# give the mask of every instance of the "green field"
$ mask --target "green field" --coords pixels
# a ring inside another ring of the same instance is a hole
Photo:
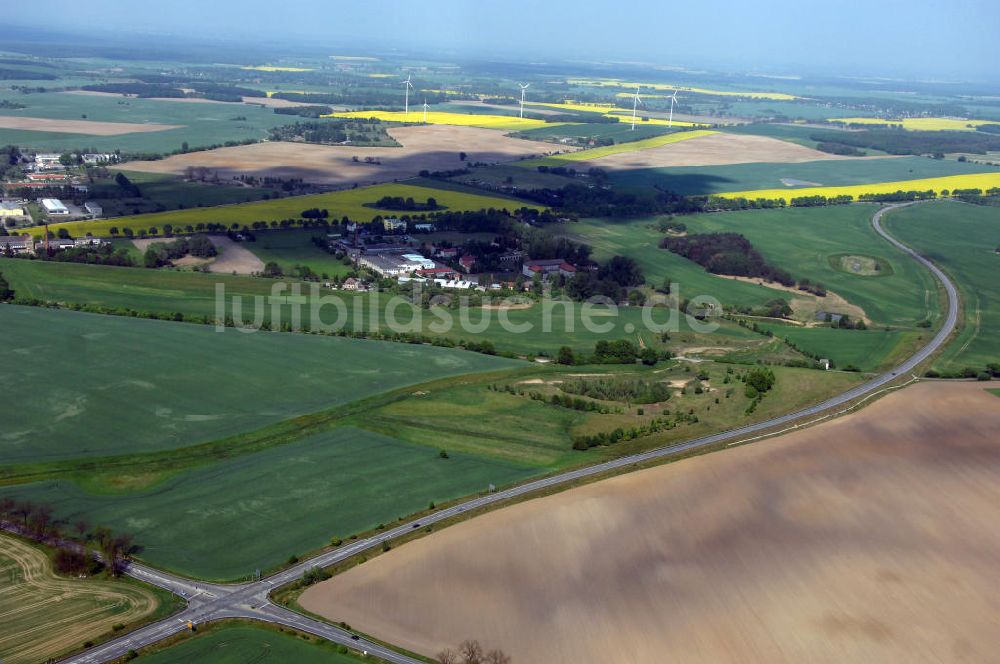
[[[964,316],[962,329],[934,363],[935,369],[954,373],[970,366],[980,371],[988,363],[1000,361],[1000,255],[995,250],[1000,247],[1000,208],[975,206],[951,201],[941,201],[922,204],[895,211],[886,216],[887,228],[899,239],[920,251],[944,269],[955,281],[962,295]]]
[[[346,537],[426,508],[430,501],[443,501],[487,489],[488,484],[504,485],[537,473],[539,468],[452,451],[448,459],[439,458],[439,447],[415,445],[382,435],[344,426],[294,442],[189,470],[142,491],[112,495],[93,494],[68,481],[59,480],[5,487],[2,494],[54,506],[57,516],[73,522],[80,517],[111,527],[115,532],[131,532],[144,547],[141,557],[153,564],[197,577],[224,580],[236,578],[283,563],[290,555],[321,547],[333,536]]]
[[[0,351],[7,416],[0,444],[0,461],[7,464],[138,453],[182,447],[243,432],[395,388],[440,377],[514,366],[514,361],[440,348],[295,334],[267,333],[246,334],[230,328],[221,333],[207,326],[0,305],[0,321],[6,341]]]
[[[152,214],[137,215],[118,219],[50,224],[50,230],[55,231],[65,227],[75,238],[90,233],[96,236],[109,236],[112,226],[120,229],[129,228],[136,232],[155,228],[161,231],[168,224],[178,231],[197,224],[214,223],[250,225],[258,221],[269,222],[300,218],[302,211],[314,208],[327,209],[332,219],[340,220],[344,215],[354,221],[367,222],[378,216],[392,215],[369,206],[384,196],[412,197],[421,201],[433,196],[440,205],[451,211],[476,211],[489,208],[515,210],[523,207],[540,208],[507,198],[457,191],[452,188],[433,188],[408,184],[384,184],[354,189],[208,208],[196,208]]]
[[[0,114],[10,116],[110,122],[145,123],[180,125],[180,128],[154,132],[104,136],[7,129],[0,129],[0,145],[13,144],[48,151],[58,151],[87,148],[108,151],[119,149],[126,153],[163,153],[181,149],[184,141],[192,148],[221,144],[227,141],[259,140],[266,137],[269,128],[293,123],[294,117],[274,113],[272,109],[238,103],[217,103],[170,101],[143,98],[72,94],[57,92],[22,94],[9,92],[0,96],[9,98],[27,106],[23,109],[0,109]]]
[[[746,236],[768,262],[788,270],[793,278],[817,281],[859,307],[877,324],[911,326],[928,317],[928,311],[937,312],[936,289],[931,276],[910,259],[877,236],[869,224],[875,206],[854,205],[822,208],[794,208],[686,216],[678,219],[686,224],[689,233],[736,232]],[[655,219],[624,221],[587,219],[577,223],[556,227],[556,232],[567,234],[593,246],[598,261],[619,253],[630,256],[639,262],[648,281],[659,285],[667,278],[679,284],[684,297],[708,294],[729,305],[758,305],[778,297],[789,299],[793,294],[712,275],[694,263],[658,247],[662,234],[653,226]],[[847,273],[832,266],[828,257],[844,254],[870,254],[877,253],[891,268],[885,276],[870,277]]]
[[[241,296],[245,307],[250,308],[254,296],[269,298],[275,280],[205,273],[108,267],[0,258],[0,270],[20,297],[29,297],[64,303],[130,309],[167,315],[177,313],[214,320],[216,315],[216,284],[225,286],[227,313],[232,313],[232,295]],[[529,308],[505,311],[469,309],[466,315],[470,331],[464,332],[459,312],[449,309],[416,309],[403,303],[391,312],[403,331],[431,333],[455,340],[490,339],[498,350],[521,354],[555,354],[560,346],[569,345],[579,352],[591,352],[599,339],[628,337],[636,341],[638,333],[646,343],[654,343],[657,335],[646,333],[640,309],[635,307],[618,308],[618,316],[608,316],[604,307],[594,307],[587,319],[598,326],[611,322],[613,327],[605,332],[584,323],[585,310],[578,304],[568,307],[553,301],[551,305],[550,328],[545,328],[546,310],[540,303]],[[326,325],[339,323],[348,330],[386,329],[390,293],[353,295],[326,290],[321,294],[329,303],[341,302],[344,309],[340,311],[332,304],[324,304],[319,316]],[[744,345],[757,339],[753,333],[727,322],[714,334],[695,334],[683,318],[672,343],[684,341],[696,345]],[[291,320],[290,306],[278,303],[282,321]],[[657,309],[653,320],[660,325],[666,322],[668,313]],[[447,316],[454,324],[451,329],[438,333],[438,327]],[[303,314],[308,315],[310,299],[306,297]],[[249,322],[252,318],[248,310],[242,317]],[[268,306],[266,320],[272,320]]]
[[[707,194],[764,189],[784,188],[793,191],[795,187],[790,187],[781,181],[785,179],[828,186],[838,186],[897,181],[972,173],[995,172],[997,167],[918,157],[892,157],[894,158],[829,160],[798,163],[758,163],[692,167],[679,167],[618,171],[609,174],[611,182],[626,188],[656,186],[685,195]]]
[[[214,627],[201,627],[210,631],[189,637],[175,645],[139,656],[143,664],[177,664],[195,662],[215,664],[258,664],[262,662],[284,662],[300,664],[357,664],[359,659],[352,655],[340,653],[336,645],[325,642],[307,641],[290,633],[282,633],[272,627],[244,624],[228,625]]]
[[[777,323],[760,323],[761,327],[774,333],[776,337],[787,339],[804,351],[830,359],[836,368],[854,367],[863,371],[875,371],[902,359],[914,346],[926,344],[933,335],[930,331],[919,332],[912,331],[873,329],[861,331],[822,327],[808,328]]]
[[[346,274],[352,269],[350,265],[338,260],[330,253],[313,243],[312,238],[319,237],[326,241],[326,233],[322,230],[292,230],[280,231],[263,231],[255,233],[255,242],[247,242],[242,245],[265,263],[276,262],[287,275],[297,265],[309,267],[315,274],[333,276]]]

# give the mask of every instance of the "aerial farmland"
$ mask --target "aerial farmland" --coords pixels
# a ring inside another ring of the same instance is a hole
[[[176,3],[169,11],[107,2],[84,8],[47,0],[10,8],[0,77],[0,662],[386,662],[394,664],[989,661],[998,644],[992,601],[1000,542],[996,535],[1000,358],[1000,80],[991,64],[999,13],[986,2],[950,14],[923,0],[903,14],[873,5],[858,24],[820,25],[783,0],[750,9],[723,2],[683,7],[544,4],[344,6]],[[913,44],[929,12],[936,16],[932,38]]]

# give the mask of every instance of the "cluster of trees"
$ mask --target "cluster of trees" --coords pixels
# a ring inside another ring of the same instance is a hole
[[[155,242],[149,245],[144,255],[144,266],[150,268],[157,268],[169,264],[173,260],[189,255],[201,258],[209,258],[217,255],[217,250],[206,235],[196,235],[190,238],[179,238],[171,242]]]
[[[578,271],[575,275],[564,284],[566,294],[576,300],[584,300],[597,296],[607,297],[615,302],[620,302],[626,299],[626,294],[630,288],[642,285],[645,281],[642,271],[633,258],[622,256],[614,256],[605,263],[599,266],[597,271],[585,270]]]
[[[967,367],[955,372],[942,372],[932,369],[927,371],[925,375],[930,378],[974,378],[981,381],[988,381],[996,378],[1000,378],[1000,362],[987,363],[984,368]]]
[[[623,193],[601,187],[590,187],[578,184],[569,184],[559,189],[545,188],[521,191],[519,195],[548,207],[552,207],[581,216],[596,217],[631,217],[660,214],[685,213],[701,211],[703,205],[674,193],[661,190],[652,195],[640,196],[630,193]]]
[[[587,244],[572,241],[564,237],[555,236],[535,229],[522,229],[521,234],[522,249],[532,258],[540,260],[549,259],[560,259],[574,265],[587,264],[593,249]]]
[[[320,144],[339,144],[345,142],[348,138],[344,122],[330,121],[315,122],[298,122],[269,129],[270,140],[277,141],[297,141]]]
[[[333,108],[329,106],[319,105],[309,105],[305,106],[278,107],[274,109],[275,114],[292,115],[303,117],[316,118],[333,113]]]
[[[597,379],[577,379],[563,382],[559,387],[565,392],[601,400],[641,404],[659,403],[671,399],[671,392],[667,385],[659,381],[650,381],[639,379],[610,377]]]
[[[0,275],[0,302],[5,302],[14,299],[15,295],[15,291],[11,288],[9,283],[1,272]]]
[[[811,134],[810,138],[828,147],[827,152],[837,149],[874,149],[897,155],[916,155],[958,152],[980,154],[1000,150],[1000,136],[991,132],[953,131],[910,131],[899,128],[880,128],[874,129],[867,126],[864,130],[851,132],[837,131],[819,131]]]
[[[57,262],[80,263],[98,265],[106,265],[126,267],[134,267],[136,263],[125,248],[115,248],[109,244],[103,244],[99,246],[88,245],[69,248],[53,253],[47,259]]]
[[[825,141],[817,144],[816,149],[828,153],[843,156],[853,156],[860,157],[866,154],[864,151],[852,146],[839,143]]]
[[[349,119],[326,119],[308,122],[298,122],[269,129],[270,140],[302,142],[320,144],[339,144],[349,141],[355,145],[375,145],[396,144],[388,134],[384,124],[376,121],[361,121]],[[306,107],[313,109],[314,114],[327,107]],[[275,109],[277,110],[298,110],[300,109]]]
[[[392,196],[384,196],[373,204],[373,207],[390,210],[407,211],[431,211],[443,209],[443,206],[439,205],[434,197],[428,197],[424,203],[420,203],[412,197]]]
[[[497,649],[486,651],[477,640],[467,640],[460,644],[457,651],[446,649],[438,654],[436,658],[440,664],[510,664],[512,659],[501,650]]]
[[[589,362],[596,364],[634,364],[638,359],[648,366],[654,365],[661,359],[668,359],[670,354],[662,355],[652,348],[647,347],[640,351],[632,341],[625,339],[619,340],[601,340],[596,343],[594,352]]]
[[[0,523],[6,529],[54,548],[53,558],[54,566],[59,573],[74,576],[95,574],[105,569],[113,576],[119,576],[124,570],[130,557],[141,551],[141,547],[134,543],[133,536],[126,533],[116,535],[106,527],[93,528],[83,519],[71,524],[54,516],[54,509],[48,505],[34,503],[28,500],[17,500],[4,496],[0,501]],[[95,554],[101,554],[99,561]]]
[[[572,449],[582,451],[598,446],[612,445],[622,441],[627,441],[646,436],[665,430],[673,429],[684,423],[695,424],[700,420],[692,411],[685,412],[678,410],[671,419],[668,411],[663,411],[665,415],[653,419],[646,424],[628,428],[619,427],[609,432],[601,432],[590,435],[574,435]]]
[[[682,256],[697,263],[710,272],[717,274],[758,278],[774,281],[786,286],[791,286],[795,283],[790,274],[783,269],[768,264],[763,257],[743,235],[726,231],[725,233],[696,234],[679,237],[664,237],[660,242],[660,247]]]
[[[300,216],[304,219],[329,219],[329,212],[327,209],[313,208],[312,208],[301,211]]]

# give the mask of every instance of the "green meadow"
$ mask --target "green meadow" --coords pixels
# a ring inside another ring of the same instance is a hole
[[[242,245],[265,263],[276,262],[287,275],[295,266],[304,266],[310,268],[315,274],[332,276],[345,274],[351,270],[351,266],[336,258],[326,250],[317,246],[312,240],[315,236],[327,241],[324,229],[292,229],[283,231],[262,231],[255,233],[255,242],[247,242]]]
[[[875,159],[824,160],[798,163],[755,163],[692,167],[678,167],[617,171],[610,174],[611,182],[627,189],[655,186],[684,195],[710,194],[726,192],[781,188],[793,189],[782,180],[790,180],[798,187],[814,185],[833,186],[862,184],[996,171],[996,167],[921,157],[888,157]]]
[[[686,224],[688,233],[737,232],[744,235],[770,264],[787,269],[795,279],[807,278],[821,283],[852,303],[862,307],[875,324],[911,326],[937,312],[936,287],[930,274],[876,235],[869,222],[875,208],[868,204],[823,208],[793,208],[696,215],[676,218]],[[664,235],[655,228],[656,218],[625,221],[590,219],[556,227],[556,231],[592,245],[599,260],[618,254],[629,255],[639,262],[648,281],[658,286],[668,279],[679,284],[683,297],[711,294],[724,304],[755,306],[776,298],[790,299],[794,294],[754,284],[725,279],[707,272],[697,264],[658,247]],[[884,276],[866,276],[844,272],[831,265],[830,256],[875,253],[891,266]]]
[[[214,664],[247,664],[255,662],[294,662],[298,664],[357,664],[359,659],[349,654],[342,654],[335,645],[304,640],[290,633],[283,633],[265,625],[235,624],[214,627],[210,625],[200,627],[198,633],[174,645],[141,655],[142,664],[186,664],[192,662],[210,662]]]
[[[554,356],[561,345],[568,345],[578,352],[589,353],[600,339],[630,338],[637,343],[658,344],[658,332],[648,332],[640,307],[618,307],[617,314],[605,307],[551,302],[547,307],[537,303],[525,309],[465,309],[465,313],[449,308],[418,309],[389,294],[353,294],[322,289],[318,299],[310,298],[309,284],[301,284],[302,298],[290,298],[290,285],[276,298],[270,296],[276,280],[183,271],[109,267],[0,258],[0,270],[20,297],[31,297],[47,301],[121,309],[126,308],[168,316],[216,318],[216,285],[225,288],[225,314],[234,315],[234,296],[241,305],[242,321],[252,322],[254,297],[264,298],[264,321],[271,321],[276,310],[281,321],[291,321],[292,302],[300,303],[304,322],[309,320],[313,301],[323,324],[358,331],[385,330],[391,321],[402,331],[431,334],[455,340],[490,340],[499,351],[528,355],[545,354]],[[697,345],[739,346],[759,340],[753,332],[724,321],[716,333],[698,333],[684,316],[678,316],[677,334],[672,334],[671,344],[685,342]],[[650,314],[653,324],[668,325],[670,312],[659,308]]]
[[[442,348],[299,334],[266,333],[249,334],[230,328],[220,332],[209,326],[0,305],[0,322],[5,340],[0,352],[7,415],[0,443],[0,462],[5,464],[45,462],[77,458],[144,453],[179,448],[232,435],[407,385],[442,377],[517,366],[516,361]]]
[[[963,328],[933,364],[936,369],[954,373],[970,366],[980,371],[987,363],[1000,362],[1000,256],[996,250],[1000,248],[1000,208],[977,206],[949,201],[938,201],[905,208],[886,215],[886,228],[903,242],[914,247],[940,266],[955,280],[963,299]]]
[[[191,149],[233,141],[256,140],[266,137],[270,128],[288,124],[294,119],[289,116],[276,114],[270,109],[239,103],[174,101],[106,95],[90,95],[59,92],[24,94],[9,93],[4,96],[27,106],[22,109],[0,109],[0,115],[90,121],[180,125],[175,129],[151,132],[103,136],[9,129],[0,129],[0,144],[14,144],[41,150],[58,151],[88,148],[107,151],[118,149],[126,153],[165,153],[180,149],[186,141]]]
[[[440,502],[488,489],[488,484],[505,485],[539,472],[539,468],[453,451],[446,460],[439,456],[439,447],[415,445],[381,434],[345,427],[306,437],[298,441],[181,472],[153,486],[135,492],[104,495],[89,492],[71,481],[59,480],[4,487],[2,494],[53,506],[58,517],[73,522],[81,517],[134,535],[144,547],[141,557],[150,563],[199,578],[229,580],[283,564],[289,556],[325,546],[334,535],[344,538],[427,508],[430,501]]]

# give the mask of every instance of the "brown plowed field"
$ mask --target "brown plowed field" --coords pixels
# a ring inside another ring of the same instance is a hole
[[[301,178],[309,182],[321,184],[375,183],[415,177],[423,168],[431,171],[461,168],[459,153],[464,151],[471,162],[509,162],[522,156],[539,155],[553,152],[558,148],[551,144],[508,137],[496,130],[442,125],[394,127],[388,131],[403,147],[377,147],[333,146],[285,142],[269,142],[175,155],[161,160],[127,162],[122,169],[182,175],[188,167],[206,167],[226,178],[239,174],[288,178]],[[364,164],[365,157],[377,158],[382,164]]]
[[[506,651],[516,663],[811,662],[997,662],[1000,603],[1000,400],[976,383],[921,383],[890,395],[855,414],[791,434],[607,480],[496,511],[403,546],[307,590],[300,600],[305,608],[430,656],[469,637]]]
[[[611,170],[619,170],[669,167],[721,165],[762,162],[783,163],[795,163],[824,160],[841,160],[849,158],[823,152],[797,144],[769,137],[720,132],[688,141],[681,141],[654,148],[632,152],[626,152],[590,160],[587,164]],[[876,159],[888,157],[863,157],[867,159]]]
[[[179,128],[183,125],[174,125],[147,123],[101,122],[99,121],[54,119],[12,116],[0,116],[0,128],[65,133],[76,133],[97,136],[113,136],[134,133],[147,133]]]

